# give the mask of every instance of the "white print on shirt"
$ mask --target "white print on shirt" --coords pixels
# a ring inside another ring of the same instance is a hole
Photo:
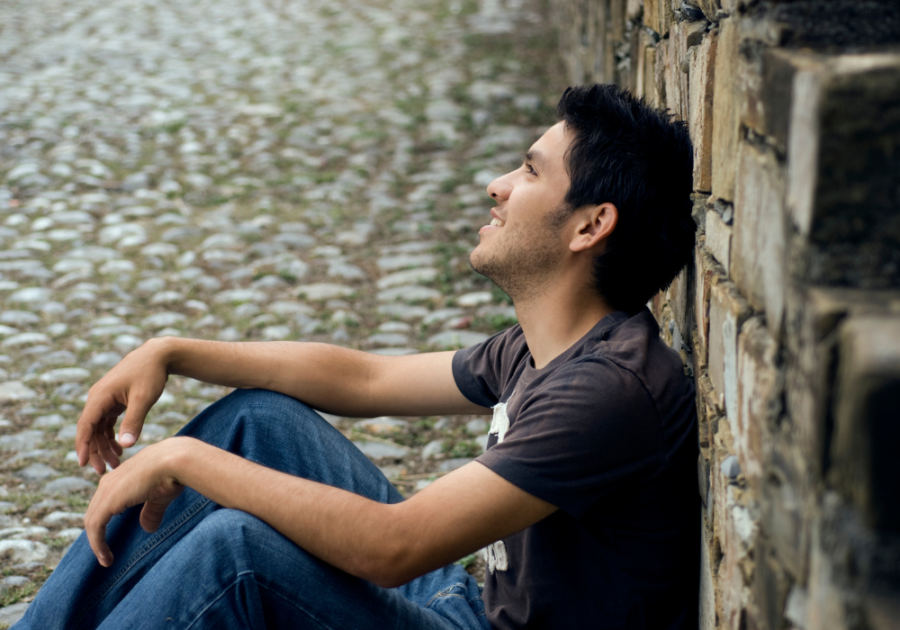
[[[497,444],[503,442],[506,432],[509,428],[509,418],[507,412],[507,403],[511,399],[515,392],[512,393],[506,402],[499,403],[493,407],[493,414],[489,434],[497,434]],[[501,539],[485,548],[489,571],[493,574],[497,570],[504,571],[508,571],[508,557],[506,548],[504,543]]]
[[[506,402],[502,402],[492,407],[493,413],[489,434],[497,434],[498,437],[497,442],[498,444],[503,442],[506,432],[509,428],[509,418],[507,412],[507,403],[511,399],[515,392],[514,390]]]
[[[485,548],[489,571],[492,575],[496,570],[504,571],[508,571],[508,557],[506,548],[504,542],[501,540],[489,545]]]

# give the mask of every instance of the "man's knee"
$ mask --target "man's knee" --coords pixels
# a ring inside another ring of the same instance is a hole
[[[226,566],[237,573],[249,572],[266,581],[266,576],[274,572],[304,572],[313,569],[319,562],[265,522],[254,516],[240,510],[221,508],[206,517],[193,533],[196,547],[204,549],[203,554],[215,556],[221,570],[226,570]]]
[[[192,532],[192,536],[205,545],[218,549],[228,550],[235,554],[242,554],[246,549],[248,541],[273,531],[270,527],[258,518],[240,510],[222,508],[215,510],[203,519]]]
[[[267,431],[271,431],[273,427],[289,423],[293,423],[305,417],[310,417],[316,413],[302,402],[280,393],[261,389],[238,389],[208,407],[197,416],[180,433],[209,441],[216,441],[213,436],[236,430],[245,437],[257,427],[263,427]]]

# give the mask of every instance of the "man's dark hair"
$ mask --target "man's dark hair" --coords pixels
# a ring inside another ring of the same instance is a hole
[[[656,293],[666,288],[692,257],[696,226],[692,218],[692,148],[686,123],[673,120],[671,113],[652,108],[645,101],[613,85],[594,85],[567,89],[557,106],[557,117],[564,122],[572,141],[565,159],[571,184],[564,201],[569,209],[609,202],[618,208],[618,222],[603,251],[594,261],[593,273],[596,291],[613,309],[636,310]]]

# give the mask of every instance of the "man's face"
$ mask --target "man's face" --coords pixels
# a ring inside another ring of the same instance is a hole
[[[540,286],[541,282],[555,270],[568,248],[560,227],[558,217],[571,181],[565,168],[564,157],[571,140],[561,122],[549,129],[529,150],[521,167],[493,181],[486,190],[498,205],[491,210],[493,221],[479,230],[480,242],[470,255],[470,264],[475,271],[491,279],[515,300]]]

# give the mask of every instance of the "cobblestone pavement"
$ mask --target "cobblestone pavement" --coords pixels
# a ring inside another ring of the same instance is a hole
[[[546,19],[524,0],[351,1],[171,0],[8,0],[0,30],[0,520],[0,625],[15,620],[81,528],[81,518],[98,477],[78,467],[73,449],[74,427],[90,384],[149,337],[173,335],[226,340],[321,340],[390,355],[467,346],[514,322],[514,311],[500,291],[468,269],[467,256],[492,206],[483,189],[494,176],[518,165],[523,150],[551,120],[551,107],[560,93],[560,73],[545,68],[555,54]],[[408,495],[481,452],[488,426],[484,417],[332,419]],[[150,414],[136,449],[173,434],[196,412],[228,392],[225,388],[174,377]]]

